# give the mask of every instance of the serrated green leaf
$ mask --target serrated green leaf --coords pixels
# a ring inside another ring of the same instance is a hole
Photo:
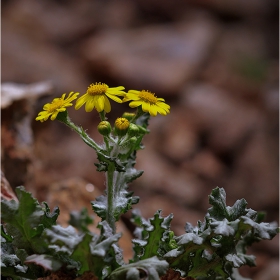
[[[244,199],[240,199],[239,201],[238,199],[232,207],[227,207],[229,208],[228,210],[230,218],[230,221],[233,221],[237,219],[241,216],[246,215],[248,211],[246,208],[247,204],[248,204],[246,200]]]
[[[143,279],[152,280],[159,280],[161,275],[162,275],[166,272],[168,267],[168,263],[164,260],[160,260],[156,257],[152,257],[147,259],[125,265],[115,270],[109,275],[108,280],[117,280],[121,279],[125,280],[139,280],[145,278]]]
[[[13,200],[1,200],[1,212],[3,221],[6,222],[6,230],[9,235],[13,237],[13,244],[15,247],[25,249],[29,254],[36,253],[44,253],[47,247],[41,238],[41,235],[45,228],[47,228],[54,224],[58,215],[59,211],[57,208],[52,214],[46,203],[45,202],[45,207],[42,207],[36,199],[32,197],[32,194],[28,192],[22,187],[16,188],[16,193],[18,198],[18,202]]]
[[[20,260],[15,253],[13,248],[11,245],[11,244],[2,243],[1,246],[1,267],[5,267],[14,266],[18,264],[20,264]]]
[[[120,257],[119,255],[120,251],[119,247],[115,244],[119,239],[121,235],[120,233],[113,235],[103,240],[95,245],[91,247],[91,251],[93,263],[94,265],[93,270],[96,276],[100,279],[104,279],[108,276],[111,271],[121,266],[120,262],[121,263],[123,264],[122,253]]]
[[[127,191],[128,186],[126,181],[133,178],[126,177],[126,172],[116,172],[114,180],[114,199],[113,212],[115,220],[118,221],[121,215],[125,213],[132,208],[132,205],[138,203],[140,197],[133,196],[133,192]],[[94,211],[102,220],[106,220],[107,216],[108,209],[107,196],[102,195],[98,197],[97,196],[96,200],[91,202]]]
[[[124,181],[127,183],[129,183],[138,178],[145,172],[141,170],[140,171],[135,169],[136,168],[127,168],[126,171],[124,178]]]
[[[34,273],[29,269],[27,265],[24,265],[20,258],[19,257],[14,250],[14,249],[11,243],[1,243],[1,276],[12,277],[13,279],[17,279],[18,277],[22,277],[30,279],[34,279],[35,277]]]
[[[134,248],[133,246],[134,252],[134,260],[141,260],[155,256],[163,255],[165,253],[164,251],[169,245],[169,240],[167,240],[169,236],[170,228],[170,223],[174,215],[170,215],[166,218],[161,217],[161,210],[158,210],[155,214],[153,218],[151,218],[147,223],[143,218],[137,217],[137,213],[134,212],[134,219],[139,221],[137,222],[141,224],[142,229],[139,228],[138,236],[140,239],[133,239]]]
[[[82,274],[86,271],[93,270],[93,265],[94,267],[92,255],[90,247],[90,244],[92,241],[93,236],[88,233],[85,233],[82,239],[75,247],[71,256],[71,258],[80,263],[80,267],[78,271],[81,275]]]
[[[41,219],[41,222],[44,226],[44,228],[49,228],[57,223],[56,222],[56,221],[60,213],[60,211],[58,207],[55,207],[53,211],[54,212],[51,212],[49,207],[47,203],[45,202],[43,202],[43,205],[46,207],[42,210],[44,210],[45,214]]]
[[[254,236],[263,239],[271,239],[278,233],[279,229],[276,224],[277,223],[266,223],[260,222],[262,223],[257,223],[251,219],[245,216],[242,217],[244,223],[249,225],[253,228]]]
[[[7,234],[5,230],[3,225],[1,223],[1,237],[5,239],[4,243],[5,242],[11,242],[13,241],[13,237],[11,235]],[[1,239],[1,243],[3,242]]]
[[[104,196],[104,195],[100,195],[102,196],[97,197],[95,201],[91,201],[91,204],[94,212],[103,220],[105,220],[107,215],[107,197]]]
[[[243,265],[255,266],[255,256],[251,256],[244,254],[238,253],[236,254],[229,254],[225,256],[225,259],[231,263],[232,263],[233,267],[237,268]]]
[[[69,255],[71,255],[76,245],[82,240],[83,236],[78,234],[73,226],[69,226],[65,228],[59,225],[55,225],[50,229],[46,229],[44,233],[44,237],[49,241],[49,245],[48,247],[53,250],[57,253],[61,252],[62,253],[66,253]]]
[[[88,226],[92,224],[93,224],[93,218],[90,216],[88,214],[87,208],[84,208],[80,211],[72,211],[70,214],[69,226],[70,225],[71,225],[80,231],[84,233],[89,232]]]
[[[224,189],[222,188],[214,188],[216,189],[212,190],[211,194],[209,197],[209,204],[210,204],[214,207],[209,208],[208,212],[210,215],[212,217],[217,220],[220,220],[224,218],[229,218],[229,215],[226,204],[226,193]]]
[[[213,222],[210,224],[211,228],[213,228],[215,234],[219,235],[228,236],[234,236],[238,228],[239,220],[233,221],[235,222],[230,222],[226,219],[221,220],[223,221],[217,221]]]
[[[52,256],[44,254],[38,255],[39,254],[34,254],[32,255],[27,257],[25,261],[26,264],[28,264],[32,263],[38,265],[42,267],[46,270],[55,271],[59,269],[62,265],[63,264]]]

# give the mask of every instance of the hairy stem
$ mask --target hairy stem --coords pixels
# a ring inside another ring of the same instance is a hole
[[[106,189],[107,187],[107,215],[106,219],[108,223],[112,229],[113,233],[114,234],[116,230],[114,212],[114,174],[115,168],[114,163],[109,163],[107,174],[106,173],[107,184]]]

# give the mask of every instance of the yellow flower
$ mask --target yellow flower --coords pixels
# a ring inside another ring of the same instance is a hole
[[[167,115],[170,111],[170,105],[166,104],[164,99],[162,98],[157,98],[154,93],[144,90],[140,91],[134,90],[129,90],[124,99],[123,98],[123,102],[130,101],[129,106],[133,108],[140,106],[142,106],[142,110],[149,113],[150,115],[155,116],[156,116],[158,112],[159,114],[163,115]]]
[[[51,120],[55,120],[59,112],[61,112],[66,111],[66,107],[69,107],[73,105],[71,102],[76,99],[79,94],[79,93],[70,92],[68,97],[65,99],[66,94],[64,93],[61,98],[56,98],[50,103],[45,104],[43,108],[43,111],[39,112],[38,116],[36,118],[37,121],[41,121],[42,122],[48,120],[49,117],[51,117]]]
[[[115,101],[122,104],[122,100],[118,97],[116,96],[125,96],[124,87],[122,86],[117,87],[113,88],[109,88],[107,84],[101,83],[94,83],[96,84],[91,84],[88,88],[85,94],[79,98],[76,102],[75,109],[77,110],[82,107],[85,103],[85,111],[87,112],[91,112],[95,107],[98,112],[106,111],[105,112],[107,113],[111,111],[111,106],[108,97]]]

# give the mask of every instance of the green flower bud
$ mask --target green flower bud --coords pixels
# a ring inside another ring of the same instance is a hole
[[[137,139],[134,135],[134,137],[132,137],[129,139],[130,145],[134,145],[133,146],[137,143]]]
[[[111,126],[109,122],[107,121],[101,121],[97,127],[98,130],[100,134],[104,136],[108,136],[110,133],[112,129],[111,130]]]
[[[134,113],[124,112],[126,113],[123,113],[122,117],[125,118],[130,121],[134,118],[136,114]]]
[[[139,133],[144,134],[148,134],[149,132],[149,130],[139,125],[138,124]]]
[[[139,129],[137,125],[132,123],[130,123],[129,127],[127,132],[128,136],[132,137],[137,135],[139,133]]]
[[[130,123],[126,118],[117,118],[115,122],[115,131],[118,136],[123,136],[127,133]]]

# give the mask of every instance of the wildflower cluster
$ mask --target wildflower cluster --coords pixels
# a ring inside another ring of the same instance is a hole
[[[108,113],[111,111],[111,106],[109,98],[119,103],[130,101],[129,106],[133,108],[141,106],[143,112],[147,112],[152,116],[156,116],[157,114],[166,115],[170,112],[170,107],[163,98],[157,98],[154,93],[144,90],[140,91],[134,90],[130,90],[126,93],[123,86],[110,88],[107,84],[101,83],[96,83],[89,86],[85,94],[78,98],[76,101],[75,109],[78,110],[85,104],[85,111],[90,112],[95,108],[99,113],[103,112]],[[67,98],[65,99],[66,94],[63,94],[61,98],[55,98],[52,102],[45,105],[42,112],[40,112],[36,120],[45,121],[51,116],[51,120],[56,119],[58,113],[66,111],[66,108],[74,104],[70,103],[78,97],[79,93],[71,92]]]
[[[71,216],[68,227],[64,228],[56,224],[59,213],[58,207],[51,212],[46,202],[41,205],[22,186],[16,189],[18,200],[8,201],[4,199],[1,203],[1,218],[4,223],[1,227],[1,276],[16,279],[34,279],[47,276],[51,279],[65,279],[60,277],[62,272],[66,274],[66,279],[138,280],[143,279],[153,280],[168,279],[177,279],[181,276],[187,279],[211,280],[226,279],[233,280],[242,279],[238,272],[237,268],[243,265],[255,266],[255,257],[246,254],[247,246],[262,239],[271,239],[280,231],[274,223],[269,224],[261,222],[265,216],[245,207],[247,203],[244,199],[238,200],[232,207],[226,206],[226,195],[224,189],[215,188],[209,197],[209,202],[212,206],[208,211],[203,222],[199,221],[196,226],[186,223],[185,234],[176,237],[170,229],[173,214],[163,218],[159,209],[152,218],[146,220],[136,211],[132,211],[132,221],[136,227],[132,241],[134,255],[127,265],[123,259],[122,252],[118,244],[121,234],[116,232],[116,222],[140,199],[128,190],[128,184],[142,175],[143,171],[135,169],[137,151],[143,148],[142,139],[148,132],[148,123],[150,116],[165,115],[170,114],[170,107],[163,98],[156,97],[154,93],[144,90],[130,90],[126,92],[123,86],[111,88],[103,83],[90,84],[85,94],[78,98],[79,92],[70,92],[68,96],[65,94],[44,105],[43,109],[36,118],[37,121],[58,120],[75,131],[88,146],[95,150],[98,160],[96,164],[97,171],[105,173],[106,187],[105,193],[91,202],[92,208],[102,221],[97,226],[100,230],[100,235],[91,232],[87,226],[93,221],[84,210]],[[96,130],[103,136],[104,143],[98,144],[79,126],[73,123],[68,115],[67,108],[75,104],[76,111],[85,105],[85,111],[90,112],[95,108],[101,118]],[[130,108],[136,108],[136,112],[125,112],[111,124],[105,116],[111,111],[110,99],[118,103],[129,102]],[[82,278],[88,272],[91,278]],[[67,278],[71,272],[73,277]]]
[[[126,191],[128,182],[141,175],[143,173],[134,169],[134,164],[135,152],[141,148],[141,142],[144,135],[148,132],[147,128],[149,116],[156,116],[157,114],[166,115],[170,112],[170,106],[166,104],[163,98],[157,98],[153,93],[144,90],[140,91],[134,90],[130,90],[126,93],[123,86],[115,87],[110,88],[107,84],[101,83],[96,83],[89,86],[85,94],[78,98],[79,93],[71,92],[66,99],[64,93],[61,98],[55,98],[52,102],[47,104],[43,107],[43,111],[38,114],[36,120],[46,121],[50,116],[51,120],[57,119],[71,128],[79,134],[83,141],[95,150],[98,156],[99,162],[97,165],[97,170],[106,172],[107,186],[106,195],[103,199],[103,203],[98,200],[92,204],[100,217],[108,222],[113,232],[115,232],[115,223],[119,218],[120,215],[130,209],[132,204],[138,200],[131,195]],[[82,128],[75,125],[69,118],[66,108],[73,105],[72,102],[76,99],[75,109],[78,110],[85,104],[85,112],[91,112],[94,108],[98,112],[101,120],[97,128],[99,132],[104,138],[104,145],[99,145],[92,139],[88,136]],[[110,99],[118,103],[129,102],[129,106],[138,110],[134,113],[125,112],[122,117],[117,118],[112,129],[111,125],[106,119],[106,114],[111,111]]]

